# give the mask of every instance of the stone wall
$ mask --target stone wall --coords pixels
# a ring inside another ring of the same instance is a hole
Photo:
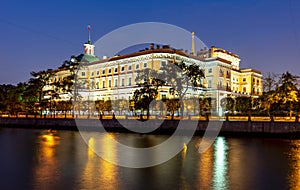
[[[156,120],[151,124],[159,126],[153,133],[166,133],[175,131],[179,123],[184,126],[184,130],[192,130],[191,127],[197,125],[196,133],[203,134],[209,125],[209,130],[214,130],[212,126],[222,126],[221,130],[221,134],[228,134],[232,135],[237,134],[248,134],[285,135],[300,136],[300,123],[296,122],[278,122],[270,121],[272,122],[238,121],[212,121],[182,120]],[[94,119],[87,120],[83,119],[77,119],[76,121],[73,119],[62,119],[40,118],[0,118],[0,127],[27,128],[52,129],[73,130],[77,130],[77,123],[81,125],[85,128],[91,130],[96,129],[104,126],[107,131],[130,131],[119,124],[121,123],[125,126],[135,128],[143,127],[148,126],[143,123],[148,121],[143,122],[135,120],[130,120],[103,119],[100,125],[100,120]]]

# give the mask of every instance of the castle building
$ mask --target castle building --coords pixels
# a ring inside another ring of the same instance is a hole
[[[192,90],[188,90],[187,97],[194,96],[210,97],[215,108],[220,107],[220,100],[225,97],[235,97],[240,96],[257,97],[262,94],[262,85],[263,81],[261,72],[253,69],[240,69],[240,60],[239,56],[224,49],[214,47],[203,49],[197,52],[192,48],[193,53],[188,53],[181,50],[174,49],[167,45],[162,46],[151,44],[150,47],[140,51],[113,57],[100,59],[94,55],[94,46],[89,40],[84,46],[84,53],[77,57],[84,66],[79,69],[77,75],[80,80],[85,81],[88,92],[82,92],[83,99],[91,101],[102,100],[116,100],[123,99],[130,100],[133,96],[134,91],[138,88],[135,81],[138,72],[147,68],[151,69],[158,70],[165,65],[183,61],[187,64],[196,64],[204,71],[205,77],[202,81],[203,87],[199,88],[196,93]],[[52,70],[55,74],[51,80],[58,81],[67,76],[69,72],[63,69]],[[168,86],[160,88],[158,99],[163,99],[172,97],[168,90]],[[60,95],[61,99],[66,100],[70,99],[70,94],[62,93]],[[51,85],[44,88],[52,88]]]

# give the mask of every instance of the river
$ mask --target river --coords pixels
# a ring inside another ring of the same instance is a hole
[[[256,138],[218,137],[213,145],[205,152],[199,155],[197,148],[202,138],[196,135],[184,150],[168,161],[160,165],[140,169],[128,168],[114,165],[104,160],[92,151],[83,140],[79,132],[73,131],[57,131],[26,129],[18,129],[0,128],[0,189],[7,189],[131,189],[135,190],[158,189],[300,189],[300,140],[269,138]],[[132,139],[138,139],[138,143],[146,141],[154,144],[163,140],[168,136],[160,135],[146,135],[119,133],[110,133],[114,138],[126,140],[133,142]],[[109,144],[104,143],[103,146],[111,157],[115,156],[115,149]]]

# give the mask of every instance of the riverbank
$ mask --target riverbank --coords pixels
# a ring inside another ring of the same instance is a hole
[[[154,120],[153,125],[159,126],[156,130],[152,131],[153,134],[172,134],[176,129],[179,123],[184,127],[182,133],[192,130],[190,126],[197,126],[195,133],[197,135],[203,135],[210,123],[222,126],[220,133],[220,135],[229,136],[272,136],[277,137],[300,138],[300,122],[285,122],[263,121],[219,121],[215,120],[211,121],[187,120]],[[47,118],[0,118],[0,127],[13,128],[47,129],[60,130],[78,130],[77,125],[79,123],[84,123],[85,119],[81,119]],[[136,128],[144,127],[144,122],[130,119],[102,119],[101,124],[105,129],[106,131],[115,132],[132,132],[123,126],[136,126]],[[98,119],[89,119],[83,127],[84,130],[95,131],[101,127]]]

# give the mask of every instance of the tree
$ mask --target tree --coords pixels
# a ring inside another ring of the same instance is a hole
[[[278,87],[278,82],[277,77],[278,79],[278,74],[268,72],[266,75],[266,76],[263,80],[263,90],[264,92],[268,92],[274,90]]]
[[[178,99],[167,99],[166,102],[167,111],[171,112],[171,119],[172,119],[174,118],[174,114],[176,110],[177,112],[180,107],[180,100]]]
[[[241,96],[236,98],[236,102],[235,106],[236,110],[240,112],[246,114],[244,113],[248,113],[249,114],[252,107],[252,102],[250,97]]]
[[[142,114],[144,110],[147,111],[147,119],[149,118],[150,112],[150,103],[157,98],[158,94],[158,88],[165,84],[165,82],[159,78],[159,74],[157,71],[150,69],[146,69],[144,70],[139,72],[136,78],[136,82],[139,88],[140,89],[135,90],[133,97],[135,109],[141,109]]]
[[[181,100],[181,115],[183,115],[184,109],[184,104],[182,101],[183,100],[188,89],[197,90],[198,87],[204,87],[202,84],[202,78],[204,78],[205,77],[204,72],[198,65],[194,64],[187,64],[182,61],[183,62],[178,62],[172,63],[175,65],[167,65],[161,68],[162,72],[160,76],[160,78],[167,82],[167,83],[170,87],[169,93],[174,96],[179,98]]]
[[[293,111],[293,109],[298,101],[298,90],[296,85],[297,79],[300,77],[290,74],[292,73],[287,72],[282,74],[279,81],[280,85],[275,91],[273,97],[276,103],[278,103],[281,105],[281,109],[288,110],[289,110],[289,114],[291,118]]]
[[[234,106],[235,102],[233,98],[231,97],[226,97],[222,99],[221,100],[221,106],[223,110],[233,112],[234,110]]]
[[[53,90],[49,88],[48,90],[43,89],[48,85],[50,84],[50,79],[53,75],[53,74],[52,70],[43,71],[45,70],[42,71],[36,72],[31,72],[32,78],[29,79],[28,83],[28,87],[26,91],[26,95],[31,101],[35,101],[37,102],[31,102],[31,104],[33,103],[34,105],[34,110],[36,110],[36,104],[39,108],[45,95],[49,95]],[[29,97],[29,96],[34,96],[30,98]],[[37,98],[32,98],[35,96]]]

